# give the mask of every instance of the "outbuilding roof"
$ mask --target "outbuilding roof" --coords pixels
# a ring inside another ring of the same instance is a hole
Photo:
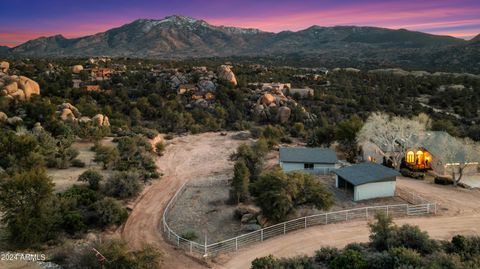
[[[338,162],[336,154],[332,149],[322,148],[312,148],[297,147],[293,148],[280,148],[279,152],[280,152],[280,162],[305,163],[311,163],[334,164]]]
[[[339,169],[334,171],[337,175],[350,183],[355,186],[375,182],[394,181],[396,180],[396,176],[400,176],[400,173],[395,170],[379,164],[368,162],[370,163],[362,163]]]

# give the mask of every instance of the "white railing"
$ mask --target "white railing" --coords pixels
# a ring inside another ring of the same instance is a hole
[[[396,193],[411,204],[402,204],[392,205],[374,206],[317,214],[303,217],[287,221],[222,241],[210,244],[205,243],[201,244],[183,238],[174,232],[168,225],[166,217],[173,204],[184,190],[185,183],[176,193],[167,205],[163,215],[163,233],[170,243],[193,254],[199,254],[205,256],[228,252],[236,251],[243,247],[275,237],[293,231],[319,225],[323,225],[354,220],[368,220],[373,218],[376,214],[381,212],[394,217],[400,217],[436,214],[437,207],[436,203],[431,203],[415,194],[401,190]],[[418,204],[415,202],[423,202]]]

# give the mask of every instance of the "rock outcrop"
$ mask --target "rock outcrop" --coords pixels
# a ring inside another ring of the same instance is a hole
[[[8,118],[8,117],[4,112],[0,112],[0,123],[6,122]]]
[[[98,126],[108,127],[110,126],[109,119],[107,116],[101,114],[97,114],[91,119],[94,124]]]
[[[82,65],[75,65],[72,67],[72,71],[74,74],[78,74],[84,69]]]
[[[13,116],[15,117],[11,117],[6,120],[6,122],[10,125],[17,126],[22,124],[23,123],[23,119],[17,116]]]
[[[81,118],[81,114],[79,111],[76,107],[69,103],[63,103],[57,107],[57,113],[62,121],[76,121],[80,116]]]
[[[265,93],[265,95],[264,93],[260,99],[260,103],[263,105],[269,106],[270,105],[273,103],[275,103],[276,99],[273,95],[269,93]]]
[[[1,61],[3,62],[0,62],[0,71],[6,73],[8,70],[10,66],[11,65],[7,62],[5,61]]]
[[[224,80],[229,82],[235,86],[237,85],[237,82],[236,77],[231,68],[229,65],[222,65],[218,67],[217,71],[217,75],[219,79]]]
[[[0,76],[0,83],[1,91],[2,95],[5,95],[22,101],[26,100],[29,101],[32,95],[40,95],[40,88],[38,83],[31,79],[27,77],[23,76],[9,76],[2,73]]]
[[[277,121],[279,121],[281,123],[287,123],[290,118],[291,114],[291,110],[289,107],[283,106],[279,108],[277,114]]]
[[[200,90],[203,91],[209,92],[217,90],[216,89],[216,87],[214,83],[210,80],[200,80],[197,85]]]

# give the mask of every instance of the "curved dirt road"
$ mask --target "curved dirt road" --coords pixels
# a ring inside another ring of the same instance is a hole
[[[149,244],[158,248],[162,251],[162,268],[174,269],[179,268],[204,268],[199,263],[164,241],[160,230],[163,211],[169,200],[186,180],[193,180],[197,177],[202,177],[232,169],[233,164],[229,161],[229,157],[242,142],[231,138],[231,132],[226,136],[222,136],[218,133],[205,133],[203,134],[180,137],[167,142],[165,154],[157,160],[157,165],[164,176],[145,189],[142,194],[136,201],[132,211],[122,231],[122,238],[134,249],[140,248],[145,244]]]
[[[400,178],[396,185],[404,189],[413,190],[431,201],[435,201],[439,204],[438,208],[439,216],[398,219],[394,219],[396,224],[401,225],[406,223],[416,225],[428,233],[432,238],[449,240],[455,234],[472,235],[480,235],[480,190],[467,190],[450,186],[441,186],[420,181]],[[369,237],[369,231],[366,221],[356,221],[332,225],[318,226],[290,233],[286,235],[274,238],[232,254],[218,264],[216,268],[241,269],[249,269],[253,259],[271,254],[277,257],[289,257],[301,255],[313,255],[315,251],[324,246],[342,247],[353,242],[367,242]]]
[[[179,268],[207,268],[164,241],[160,231],[163,210],[169,200],[185,181],[225,171],[234,165],[228,161],[228,157],[242,141],[232,139],[230,133],[227,137],[221,136],[217,133],[202,134],[177,138],[169,142],[164,156],[158,159],[157,164],[164,175],[159,181],[154,181],[137,200],[122,232],[122,237],[134,248],[140,248],[143,244],[147,243],[160,248],[163,254],[162,268],[174,269]],[[299,255],[311,255],[322,246],[330,246],[341,247],[352,242],[364,242],[368,240],[369,233],[366,221],[357,221],[332,225],[313,227],[268,240],[237,252],[217,259],[214,267],[219,268],[238,269],[250,268],[250,264],[253,259],[271,254],[278,257],[289,257]],[[422,229],[428,232],[433,238],[444,239],[450,239],[453,234],[480,234],[480,191],[460,189],[456,189],[450,186],[441,186],[415,180],[399,179],[396,184],[403,189],[413,190],[431,201],[435,201],[439,203],[438,211],[440,216],[400,219],[394,220],[399,224],[408,223],[418,225]]]

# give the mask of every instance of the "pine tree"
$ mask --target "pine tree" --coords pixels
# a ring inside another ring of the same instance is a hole
[[[234,175],[233,180],[231,186],[231,197],[232,201],[238,203],[247,199],[248,197],[248,191],[250,174],[248,169],[244,161],[245,160],[240,159],[235,163],[234,168]]]

